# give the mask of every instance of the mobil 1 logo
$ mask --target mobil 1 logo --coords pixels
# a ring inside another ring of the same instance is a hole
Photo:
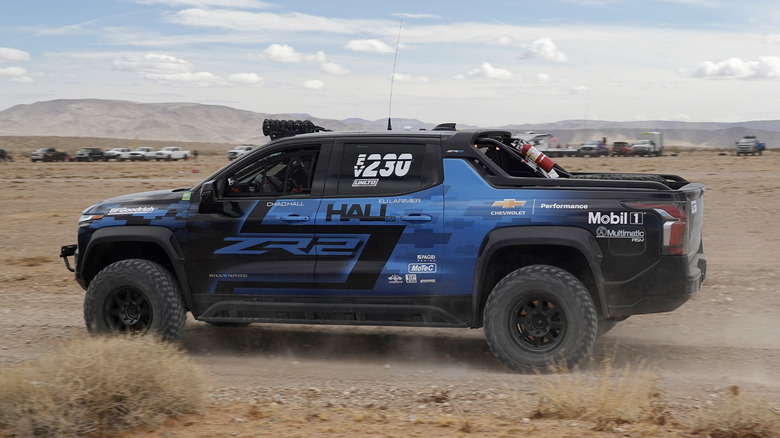
[[[632,212],[624,211],[622,212],[588,212],[588,224],[605,225],[642,225],[644,221],[644,216],[645,212]]]

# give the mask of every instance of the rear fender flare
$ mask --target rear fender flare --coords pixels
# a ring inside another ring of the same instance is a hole
[[[483,300],[481,283],[486,276],[488,263],[497,251],[509,247],[536,246],[555,246],[572,248],[583,255],[594,278],[596,290],[591,292],[596,295],[596,302],[600,309],[600,314],[610,315],[606,305],[604,283],[601,267],[603,254],[594,236],[585,229],[574,227],[548,226],[525,226],[521,227],[506,227],[497,229],[490,232],[483,241],[477,261],[472,294],[472,322],[481,321],[481,304]]]

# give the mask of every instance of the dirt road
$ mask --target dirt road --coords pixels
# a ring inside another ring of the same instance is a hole
[[[404,436],[428,430],[426,436],[511,433],[512,427],[539,427],[526,418],[536,398],[539,377],[509,374],[491,355],[481,330],[254,325],[244,328],[218,328],[190,320],[180,341],[195,361],[208,371],[214,390],[215,407],[206,417],[169,424],[166,430],[178,436],[203,436],[271,434],[283,424],[288,435],[309,436],[313,434],[356,436],[372,431],[390,436]],[[659,387],[678,416],[704,406],[732,386],[780,404],[780,271],[776,260],[780,254],[780,171],[780,153],[768,153],[761,157],[722,156],[712,152],[692,152],[657,158],[565,158],[558,161],[570,170],[673,173],[706,184],[704,246],[710,266],[704,287],[691,301],[672,313],[630,317],[597,342],[593,358],[613,357],[618,369],[643,363],[653,368],[659,377]],[[67,339],[85,335],[81,310],[83,293],[58,257],[60,245],[75,243],[76,222],[81,211],[90,204],[112,196],[139,191],[190,186],[227,162],[220,156],[201,156],[200,161],[136,163],[31,163],[26,160],[0,164],[0,326],[0,365],[16,363],[35,357]],[[578,424],[570,422],[562,426],[541,426],[550,430],[577,430]],[[246,410],[250,403],[267,410]],[[461,422],[453,431],[448,419]],[[457,418],[471,418],[469,427]],[[259,421],[268,423],[258,432]]]

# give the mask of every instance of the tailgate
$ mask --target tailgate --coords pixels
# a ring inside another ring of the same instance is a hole
[[[688,237],[688,257],[692,257],[699,252],[701,245],[704,213],[703,194],[706,191],[704,185],[697,183],[691,183],[684,186],[680,189],[685,195],[687,199],[687,207]]]

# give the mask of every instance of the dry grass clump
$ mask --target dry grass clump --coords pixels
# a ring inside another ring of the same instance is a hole
[[[780,437],[780,412],[765,402],[750,396],[740,395],[738,386],[732,386],[729,393],[716,404],[697,413],[692,429],[693,433],[705,435],[714,438],[775,438]]]
[[[565,366],[553,366],[550,375],[541,377],[540,401],[532,415],[537,418],[581,419],[595,422],[599,431],[618,424],[629,424],[645,422],[661,425],[666,423],[666,416],[659,402],[659,397],[656,387],[656,378],[650,369],[640,365],[635,371],[629,365],[621,372],[615,370],[611,360],[607,359],[600,364],[598,372],[585,373],[577,369],[568,372]]]
[[[200,410],[204,404],[205,375],[176,346],[158,341],[151,337],[107,337],[76,340],[37,360],[11,367],[0,368],[0,431],[20,436],[81,436],[96,435],[158,424],[167,417]]]

